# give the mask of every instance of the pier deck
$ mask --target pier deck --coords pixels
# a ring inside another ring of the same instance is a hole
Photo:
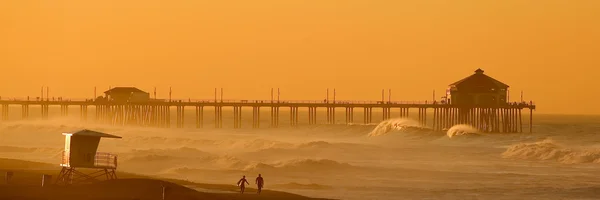
[[[101,101],[88,99],[32,100],[12,98],[0,100],[2,115],[1,120],[8,120],[9,109],[11,105],[21,106],[22,119],[29,119],[29,106],[40,106],[43,119],[48,117],[48,110],[50,106],[61,106],[61,115],[66,116],[70,107],[80,106],[80,116],[83,121],[88,120],[88,107],[95,107],[95,120],[116,125],[136,125],[158,127],[171,127],[171,108],[176,107],[176,127],[182,128],[185,120],[185,109],[195,107],[196,128],[204,127],[204,107],[214,107],[215,128],[222,128],[222,107],[229,107],[233,109],[234,117],[234,128],[241,128],[242,107],[253,107],[253,128],[260,128],[260,108],[270,109],[270,127],[279,127],[279,111],[281,107],[290,109],[290,126],[297,126],[299,121],[298,114],[300,108],[308,109],[308,124],[316,124],[317,108],[327,108],[326,124],[335,124],[336,109],[345,108],[346,123],[354,123],[354,108],[363,108],[363,123],[368,124],[372,123],[372,108],[382,109],[382,120],[391,119],[391,112],[399,112],[401,117],[408,117],[412,109],[418,110],[418,121],[424,126],[429,126],[436,130],[442,130],[447,129],[457,124],[469,124],[485,132],[522,132],[523,126],[521,115],[522,109],[530,110],[530,132],[532,132],[532,113],[536,107],[533,102],[514,102],[496,106],[460,106],[430,101],[321,101],[253,100],[195,100],[189,99],[167,100],[151,99],[147,101],[129,102]],[[427,113],[434,115],[431,125],[427,123]]]

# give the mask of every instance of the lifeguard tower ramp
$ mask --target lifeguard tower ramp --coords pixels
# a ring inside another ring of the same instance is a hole
[[[122,137],[85,129],[72,133],[62,133],[65,137],[65,145],[64,150],[62,153],[62,161],[60,165],[62,168],[56,180],[56,185],[67,185],[79,183],[87,183],[97,181],[104,179],[106,180],[117,179],[117,176],[115,172],[117,168],[117,156],[109,153],[97,152],[99,144],[101,138],[120,138]],[[79,169],[86,169],[85,172]]]

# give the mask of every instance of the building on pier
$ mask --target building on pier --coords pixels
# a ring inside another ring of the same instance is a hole
[[[449,85],[447,92],[449,103],[454,105],[463,106],[498,106],[507,104],[508,85],[501,82],[489,76],[485,75],[483,69],[477,69],[474,74]]]
[[[104,92],[105,95],[105,99],[109,101],[122,102],[140,102],[149,101],[150,99],[150,94],[139,89],[134,87],[116,87],[111,89]]]

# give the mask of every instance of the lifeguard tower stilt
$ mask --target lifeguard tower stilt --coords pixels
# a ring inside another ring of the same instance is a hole
[[[63,152],[61,165],[62,169],[57,178],[55,184],[60,185],[68,185],[80,183],[86,183],[98,181],[105,177],[105,180],[117,179],[116,171],[117,165],[117,156],[113,154],[97,152],[97,149],[101,138],[121,138],[121,137],[89,130],[86,129],[72,133],[63,133],[65,136],[65,148]],[[85,173],[79,170],[77,170],[82,168],[85,169],[91,169],[92,172]]]

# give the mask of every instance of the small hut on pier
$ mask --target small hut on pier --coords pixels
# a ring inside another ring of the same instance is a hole
[[[474,74],[449,85],[447,92],[447,98],[450,104],[461,106],[461,105],[470,106],[498,106],[507,104],[508,85],[501,82],[489,76],[485,75],[483,69],[477,69]]]
[[[85,129],[72,133],[62,133],[65,137],[65,145],[60,166],[62,166],[62,169],[56,181],[57,184],[69,185],[78,182],[88,182],[95,181],[101,177],[106,177],[106,179],[116,179],[117,177],[115,172],[117,167],[117,156],[113,154],[107,153],[97,152],[99,144],[101,138],[120,138],[122,137]],[[96,169],[95,172],[87,174],[77,170],[79,168]]]
[[[109,101],[122,102],[132,102],[149,101],[150,99],[150,94],[137,88],[133,87],[116,87],[111,89],[104,92],[105,96],[106,96],[105,99]]]

